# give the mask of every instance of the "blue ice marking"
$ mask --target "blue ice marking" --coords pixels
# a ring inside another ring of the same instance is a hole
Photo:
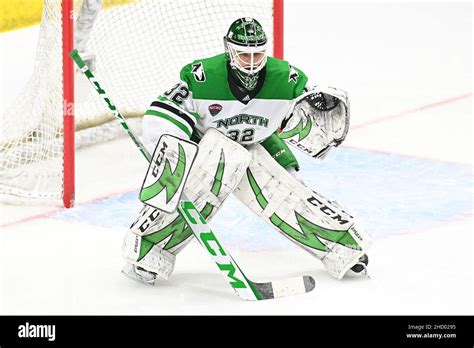
[[[294,151],[301,165],[300,174],[308,186],[328,198],[336,200],[352,215],[358,219],[361,225],[375,237],[400,233],[415,230],[424,230],[441,223],[460,219],[472,213],[472,193],[473,179],[471,166],[439,161],[378,153],[346,148],[338,148],[330,151],[324,160],[316,160]],[[138,192],[131,192],[122,195],[62,212],[54,216],[59,219],[84,222],[107,227],[127,228],[135,220],[142,205],[138,198]],[[245,243],[252,245],[268,243],[267,236],[275,232],[231,196],[211,222],[212,229],[226,231],[228,242]]]

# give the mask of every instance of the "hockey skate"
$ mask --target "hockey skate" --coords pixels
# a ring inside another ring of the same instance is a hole
[[[367,269],[368,261],[368,256],[364,253],[359,259],[357,263],[353,266],[348,271],[346,275],[353,276],[359,276],[364,275],[368,276]]]
[[[157,274],[148,271],[142,268],[131,263],[127,262],[121,271],[123,275],[130,279],[140,282],[147,285],[154,286],[157,276]]]

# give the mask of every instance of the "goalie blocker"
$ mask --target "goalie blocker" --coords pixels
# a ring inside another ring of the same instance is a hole
[[[239,199],[273,228],[322,261],[328,272],[339,280],[352,267],[365,252],[371,241],[370,236],[360,228],[351,216],[322,196],[308,188],[296,179],[274,160],[264,147],[259,144],[252,145],[247,149],[232,141],[214,129],[209,129],[199,144],[199,151],[183,189],[208,222],[212,219],[230,193],[234,192]],[[145,205],[139,217],[127,233],[123,245],[123,253],[126,260],[142,269],[152,272],[166,279],[173,271],[176,256],[191,240],[192,233],[179,216],[177,212],[167,213]]]

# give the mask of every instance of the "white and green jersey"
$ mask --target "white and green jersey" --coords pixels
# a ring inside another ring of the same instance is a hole
[[[199,137],[209,128],[215,128],[240,144],[247,145],[262,141],[271,136],[281,125],[283,120],[291,113],[294,99],[303,93],[308,79],[305,74],[285,61],[269,57],[256,88],[250,92],[242,92],[236,84],[231,74],[225,54],[221,54],[216,56],[196,61],[187,65],[181,70],[180,77],[181,81],[154,101],[146,112],[145,116],[152,116],[167,120],[178,128],[190,138],[193,132]]]

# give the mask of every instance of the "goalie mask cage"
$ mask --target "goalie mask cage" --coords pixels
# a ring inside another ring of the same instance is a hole
[[[82,0],[45,0],[43,11],[33,75],[13,104],[3,113],[0,131],[0,199],[12,203],[48,203],[70,207],[74,205],[74,153],[79,147],[109,140],[125,133],[86,80],[75,68],[68,54],[74,47],[78,50],[112,99],[116,102],[133,129],[140,135],[140,118],[154,98],[178,82],[180,68],[192,60],[224,52],[223,37],[231,23],[239,17],[253,17],[261,22],[270,40],[270,55],[283,59],[283,0]]]

